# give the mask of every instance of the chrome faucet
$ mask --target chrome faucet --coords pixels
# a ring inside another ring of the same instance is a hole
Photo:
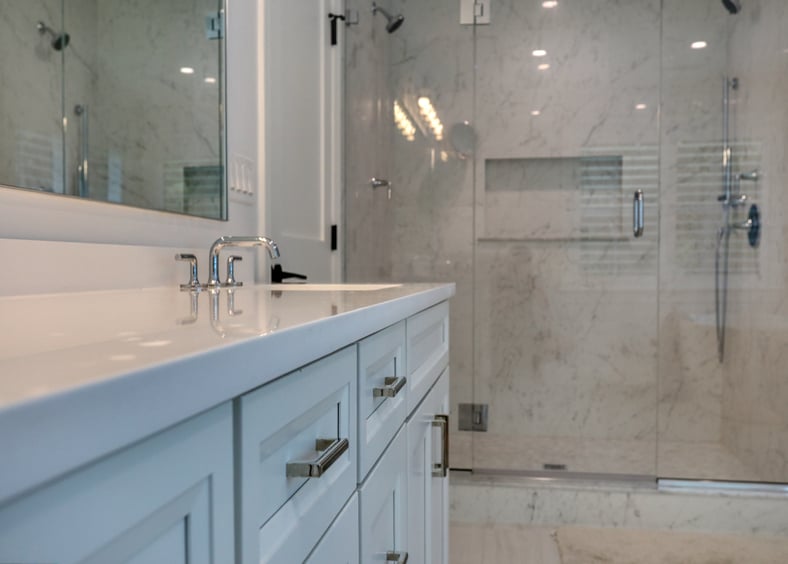
[[[219,279],[219,257],[221,250],[225,247],[245,247],[262,246],[266,248],[271,259],[277,259],[280,255],[277,244],[272,240],[266,237],[260,236],[223,236],[216,240],[212,245],[209,252],[210,270],[210,277],[207,287],[210,289],[218,289],[223,286]]]

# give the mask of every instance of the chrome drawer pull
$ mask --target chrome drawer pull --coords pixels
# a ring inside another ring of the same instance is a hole
[[[399,564],[406,564],[408,561],[408,552],[386,552],[386,562],[393,562]]]
[[[432,477],[444,478],[448,475],[449,461],[449,416],[438,414],[432,422],[432,426],[441,428],[442,449],[441,462],[439,463],[433,463]]]
[[[385,377],[384,382],[385,386],[381,388],[373,388],[373,397],[377,398],[380,397],[385,397],[392,398],[396,396],[406,384],[407,380],[405,377]]]
[[[349,440],[344,438],[342,439],[317,439],[316,444],[316,450],[323,452],[317,459],[310,461],[300,461],[287,463],[286,468],[286,473],[287,477],[320,478],[349,448]]]

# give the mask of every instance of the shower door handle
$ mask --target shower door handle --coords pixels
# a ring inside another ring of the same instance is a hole
[[[642,237],[644,230],[644,195],[642,190],[638,190],[634,192],[633,207],[633,231],[634,237]]]

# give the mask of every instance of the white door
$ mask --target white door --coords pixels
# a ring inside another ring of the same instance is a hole
[[[308,275],[308,282],[339,282],[341,278],[341,255],[337,245],[340,235],[333,226],[339,225],[341,205],[341,85],[344,23],[337,21],[337,44],[332,47],[330,13],[344,14],[344,0],[268,0],[263,3],[264,33],[263,37],[265,150],[265,213],[267,234],[280,245],[282,270]]]

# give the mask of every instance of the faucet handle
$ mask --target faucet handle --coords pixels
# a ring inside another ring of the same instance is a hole
[[[181,291],[192,291],[196,292],[201,290],[202,286],[198,279],[198,264],[197,257],[192,254],[175,254],[175,261],[188,261],[190,264],[190,276],[188,284],[181,284],[180,287]]]
[[[227,260],[227,275],[226,282],[222,285],[225,287],[239,287],[243,285],[243,283],[236,280],[234,270],[235,266],[235,262],[239,262],[243,260],[243,256],[234,255],[230,255]]]

